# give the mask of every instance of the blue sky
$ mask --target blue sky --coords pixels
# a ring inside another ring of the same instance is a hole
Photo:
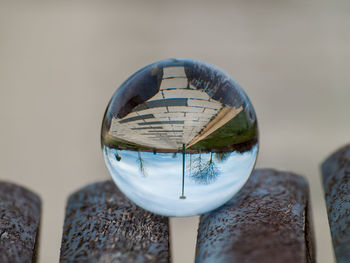
[[[189,216],[206,212],[215,208],[221,205],[230,199],[244,184],[248,178],[254,166],[257,154],[257,145],[250,150],[241,154],[237,152],[232,152],[228,158],[222,162],[215,162],[220,171],[218,179],[209,184],[201,184],[195,181],[188,175],[189,169],[186,169],[185,184],[185,193],[186,199],[180,199],[182,183],[182,154],[177,154],[174,158],[172,154],[157,153],[156,155],[149,152],[140,152],[144,162],[145,174],[141,173],[138,160],[138,153],[134,151],[122,150],[117,152],[122,159],[118,162],[115,157],[116,149],[104,148],[104,155],[107,166],[113,179],[116,183],[121,191],[129,197],[133,202],[150,211],[167,216]],[[210,159],[210,153],[200,155],[204,163]],[[189,155],[186,153],[186,163],[188,164],[190,160]],[[194,154],[191,159],[193,163],[198,155]]]

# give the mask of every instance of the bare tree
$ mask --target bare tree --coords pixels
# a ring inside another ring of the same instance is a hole
[[[209,184],[215,181],[219,175],[220,171],[213,159],[213,154],[211,151],[209,161],[205,162],[203,162],[201,155],[200,153],[198,157],[195,161],[194,164],[194,171],[191,175],[191,178],[198,183],[205,184]]]
[[[223,152],[217,152],[219,153],[215,153],[215,159],[220,162],[225,162],[223,161],[227,160],[231,153],[232,152],[225,152],[227,153]]]

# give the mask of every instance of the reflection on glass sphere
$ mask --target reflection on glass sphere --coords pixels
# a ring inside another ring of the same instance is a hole
[[[151,64],[136,72],[119,87],[108,104],[102,126],[101,140],[106,164],[113,179],[121,191],[133,202],[149,211],[168,216],[189,216],[204,213],[220,206],[230,199],[244,184],[250,175],[256,160],[258,149],[258,133],[257,122],[254,110],[246,94],[236,81],[218,68],[202,62],[188,59],[168,59]]]

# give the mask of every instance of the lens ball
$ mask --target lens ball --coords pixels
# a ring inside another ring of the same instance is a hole
[[[213,65],[190,59],[177,59],[160,60],[141,69],[128,78],[116,91],[108,104],[102,124],[101,139],[103,153],[108,170],[119,189],[132,201],[148,211],[167,216],[190,216],[204,213],[219,207],[235,195],[242,187],[250,176],[255,163],[258,151],[258,130],[256,116],[251,103],[245,92],[234,79]]]

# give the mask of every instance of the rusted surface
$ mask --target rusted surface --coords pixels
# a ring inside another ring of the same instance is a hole
[[[309,192],[307,183],[304,178],[291,173],[282,172],[266,169],[259,169],[254,172],[243,189],[232,199],[222,207],[201,217],[198,233],[196,256],[196,263],[213,262],[219,263],[223,262],[270,263],[279,262],[288,263],[315,262],[311,221],[309,217]]]
[[[71,195],[68,201],[61,248],[60,262],[109,262],[113,263],[126,262],[169,262],[170,255],[169,248],[169,239],[168,218],[152,214],[140,208],[133,204],[125,198],[111,181],[107,181],[90,185]]]
[[[328,216],[335,255],[338,263],[349,262],[350,260],[350,145],[343,147],[331,155],[322,165],[322,176],[328,212]]]
[[[36,254],[36,250],[38,239],[38,234],[40,215],[41,203],[39,198],[37,195],[26,189],[17,185],[5,182],[0,182],[0,263],[16,263],[35,262]]]

